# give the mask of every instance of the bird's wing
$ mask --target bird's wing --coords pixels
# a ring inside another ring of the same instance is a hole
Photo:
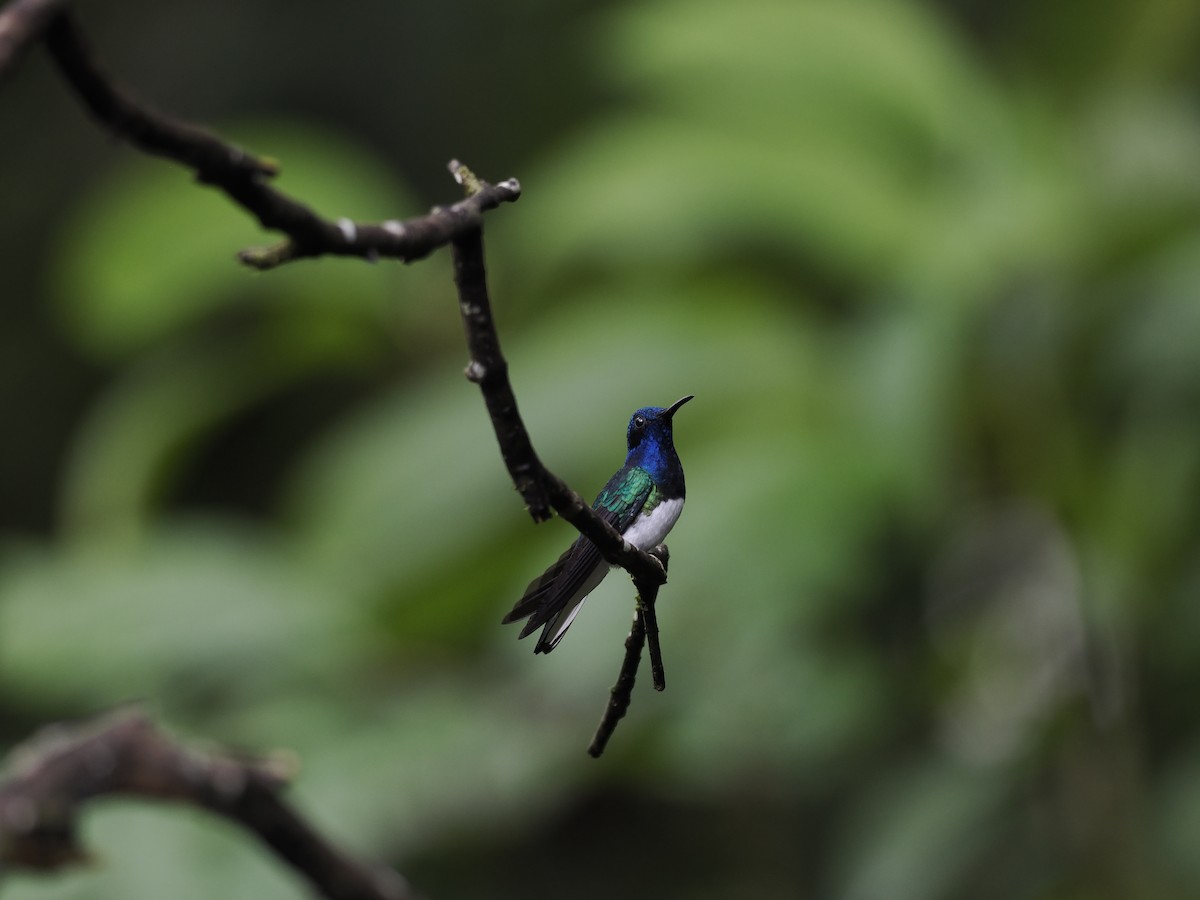
[[[519,637],[525,637],[560,613],[604,560],[592,541],[581,535],[543,574],[531,582],[522,596],[502,621],[505,625],[530,616]],[[650,474],[639,468],[624,468],[615,474],[596,499],[593,508],[603,519],[619,531],[623,531],[641,510],[653,487]]]

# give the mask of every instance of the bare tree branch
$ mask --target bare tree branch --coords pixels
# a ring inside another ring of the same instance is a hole
[[[609,705],[588,753],[598,758],[629,703],[643,643],[649,642],[653,685],[660,692],[666,687],[655,608],[659,585],[666,583],[668,552],[664,544],[647,553],[636,549],[584,502],[582,498],[540,462],[520,415],[496,331],[486,279],[482,225],[453,239],[454,275],[470,359],[465,371],[467,379],[479,384],[508,473],[536,523],[549,519],[551,507],[596,545],[608,563],[623,567],[632,577],[638,594],[636,623],[626,642],[626,657]],[[491,187],[458,161],[452,161],[449,169],[471,198]]]
[[[546,521],[552,507],[597,545],[604,558],[645,581],[666,582],[658,561],[630,546],[573,491],[539,461],[519,414],[492,318],[483,262],[482,212],[520,197],[520,184],[513,178],[495,185],[479,179],[457,161],[450,168],[467,192],[465,200],[413,219],[372,224],[323,219],[306,206],[266,183],[278,170],[273,162],[256,157],[204,130],[150,110],[113,83],[96,62],[71,16],[61,11],[49,22],[45,36],[50,53],[80,98],[102,124],[143,151],[168,158],[194,169],[200,182],[218,187],[238,204],[256,216],[264,227],[286,233],[288,239],[271,247],[243,250],[238,257],[253,268],[268,269],[296,259],[321,255],[346,255],[372,259],[388,257],[412,262],[451,242],[463,321],[471,354],[467,376],[480,384],[509,473],[535,521]]]
[[[65,5],[66,0],[14,0],[0,11],[0,78],[4,77],[27,46],[39,37],[55,14]]]
[[[545,470],[537,456],[517,409],[517,403],[508,375],[508,364],[502,353],[492,315],[484,262],[482,228],[476,228],[455,238],[451,245],[455,280],[459,296],[459,303],[470,360],[465,372],[468,379],[478,384],[493,426],[503,460],[516,487],[535,522],[549,520],[551,512],[544,482]],[[457,177],[469,171],[455,162],[450,164]]]
[[[662,691],[665,681],[654,606],[658,587],[666,582],[666,556],[643,552],[630,545],[575,492],[540,462],[518,410],[492,315],[487,286],[482,236],[483,212],[519,198],[521,189],[515,178],[495,185],[482,180],[456,161],[449,168],[466,191],[466,199],[421,217],[370,224],[328,219],[267,183],[279,170],[273,161],[259,158],[198,127],[151,110],[116,85],[99,66],[61,0],[17,0],[0,13],[0,74],[18,51],[42,31],[51,56],[88,109],[106,128],[145,152],[171,159],[193,170],[199,182],[214,186],[255,216],[264,228],[283,232],[285,240],[273,246],[243,250],[238,259],[250,266],[265,270],[300,258],[330,255],[416,260],[449,243],[452,247],[456,282],[470,359],[465,374],[480,387],[508,473],[536,523],[549,519],[553,509],[596,545],[605,560],[630,572],[638,593],[638,623],[627,644],[628,687],[631,691],[642,644],[649,642],[654,686]],[[626,696],[610,727],[623,715],[630,699]],[[629,656],[632,642],[637,644],[636,659]]]
[[[610,692],[610,699],[590,745],[587,753],[594,758],[599,758],[603,753],[619,721],[625,716],[630,703],[646,635],[644,622],[638,609],[633,616],[631,628],[625,642],[625,655],[616,681]]]
[[[252,833],[288,865],[303,875],[319,894],[331,900],[419,900],[403,879],[391,869],[370,868],[347,856],[323,838],[280,796],[295,766],[285,758],[250,760],[223,754],[193,750],[174,742],[139,712],[122,711],[75,727],[53,726],[12,752],[8,765],[13,771],[0,786],[0,860],[5,866],[50,871],[87,858],[78,837],[78,818],[85,803],[104,796],[129,796],[189,804],[231,820]]]
[[[595,759],[602,755],[618,723],[625,715],[630,704],[643,647],[649,637],[653,685],[659,691],[666,689],[658,640],[657,624],[654,610],[659,585],[654,583],[646,584],[634,580],[638,587],[637,605],[630,632],[625,641],[625,656],[616,681],[610,693],[610,699],[587,752]],[[669,552],[666,544],[660,544],[649,553],[660,561],[665,572],[669,562]]]
[[[609,563],[618,565],[645,583],[663,584],[667,579],[662,565],[653,555],[635,549],[610,525],[599,517],[577,493],[544,466],[535,452],[519,412],[493,318],[486,279],[482,227],[463,233],[451,242],[455,277],[470,359],[465,371],[467,378],[480,386],[504,462],[535,523],[549,519],[551,507],[594,543]],[[491,186],[455,160],[448,167],[471,198],[489,190]]]
[[[659,632],[655,609],[660,582],[648,581],[634,575],[634,582],[637,593],[637,609],[646,633],[651,666],[652,683],[655,690],[660,692],[665,690],[665,673],[659,639]],[[648,553],[660,563],[665,577],[669,560],[669,551],[667,545],[661,543]]]
[[[268,180],[278,172],[277,163],[254,156],[204,130],[153,111],[116,85],[97,63],[72,18],[64,12],[54,16],[45,33],[47,47],[64,76],[92,114],[110,131],[148,153],[168,158],[194,170],[199,181],[217,188],[257,218],[264,228],[285,233],[286,240],[270,247],[245,249],[237,256],[244,264],[263,270],[298,259],[326,255],[353,256],[374,260],[387,257],[412,262],[481,225],[483,212],[520,198],[520,185],[514,178],[491,186],[448,208],[438,208],[423,217],[372,224],[322,218],[309,207],[271,186]]]

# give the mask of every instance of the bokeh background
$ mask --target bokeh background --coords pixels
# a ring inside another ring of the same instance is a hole
[[[477,390],[461,377],[465,357],[446,251],[413,266],[322,259],[259,276],[234,264],[237,249],[270,240],[241,212],[170,164],[141,156],[97,129],[38,50],[0,85],[0,738],[10,746],[40,724],[139,700],[182,737],[257,750],[288,747],[303,760],[294,800],[343,847],[394,864],[432,898],[1174,898],[1200,895],[1200,47],[1200,6],[1191,1],[713,0],[354,3],[117,0],[80,6],[84,27],[109,67],[146,99],[282,162],[280,185],[332,217],[401,218],[458,197],[444,164],[458,156],[489,180],[519,176],[526,196],[487,217],[493,298],[522,411],[546,463],[589,496],[620,462],[629,411],[696,393],[676,423],[691,499],[671,539],[672,577],[659,602],[669,689],[659,696],[644,682],[602,761],[584,754],[619,664],[633,600],[626,578],[610,577],[556,653],[538,658],[499,617],[573,536],[561,521],[534,528],[506,479]],[[54,879],[7,878],[6,899],[295,898],[305,889],[233,827],[186,810],[112,802],[86,817],[96,867]]]

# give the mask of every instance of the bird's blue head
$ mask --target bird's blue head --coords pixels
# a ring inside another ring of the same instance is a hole
[[[679,462],[673,444],[673,416],[680,407],[692,399],[694,395],[688,395],[668,407],[646,407],[637,410],[630,419],[627,432],[628,453],[627,464],[640,466],[648,471],[658,480],[666,476],[669,470],[680,469]]]

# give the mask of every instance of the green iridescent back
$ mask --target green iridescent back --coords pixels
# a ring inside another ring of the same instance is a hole
[[[622,519],[629,513],[648,512],[655,508],[661,500],[661,492],[654,482],[649,472],[639,466],[625,467],[616,474],[599,494],[593,506],[597,510],[603,510],[615,514]]]

